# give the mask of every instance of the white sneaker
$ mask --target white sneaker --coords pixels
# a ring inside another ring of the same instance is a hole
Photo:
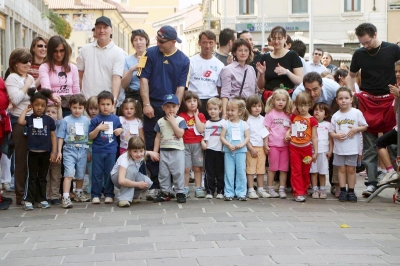
[[[367,197],[368,197],[376,191],[376,187],[374,185],[371,185],[367,186],[365,190],[362,192],[362,196]]]
[[[106,197],[104,203],[106,204],[110,204],[114,202],[113,198],[110,197]]]
[[[279,193],[279,197],[282,199],[286,199],[287,197],[287,195],[285,191],[284,190],[280,190]]]
[[[247,197],[251,199],[258,199],[259,197],[255,191],[253,189],[252,191],[248,191]]]
[[[268,192],[270,196],[270,198],[278,198],[279,196],[280,195],[276,192],[274,191],[276,190],[270,189]]]
[[[257,190],[257,193],[260,198],[269,198],[271,197],[269,193],[266,193],[268,192],[264,189],[260,190]]]
[[[92,198],[91,202],[93,203],[91,204],[100,204],[100,198],[99,197],[96,197]]]
[[[383,178],[379,181],[377,185],[380,186],[387,184],[394,183],[398,181],[400,179],[396,172],[392,172],[390,173],[386,173]]]
[[[208,199],[213,199],[213,195],[211,194],[207,194],[205,198]]]
[[[224,199],[224,195],[220,193],[221,194],[217,194],[216,199]]]
[[[295,199],[296,202],[305,202],[306,200],[304,196],[297,196]]]
[[[61,207],[66,209],[68,208],[72,208],[73,206],[73,205],[70,198],[68,197],[62,197],[62,202]]]
[[[75,194],[74,201],[81,202],[86,202],[90,201],[90,197],[89,199],[83,192],[75,192]]]
[[[146,199],[148,201],[152,201],[156,198],[158,193],[158,189],[150,189],[147,194]]]

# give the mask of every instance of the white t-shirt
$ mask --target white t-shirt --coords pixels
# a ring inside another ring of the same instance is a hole
[[[329,151],[329,131],[331,128],[331,123],[326,121],[323,121],[318,123],[317,131],[318,141],[318,153],[325,153]]]
[[[222,151],[222,143],[220,139],[220,135],[222,128],[222,124],[227,122],[224,121],[226,120],[221,119],[216,121],[208,120],[205,125],[205,133],[204,140],[207,141],[207,149],[210,149],[216,151]]]
[[[138,136],[139,134],[139,129],[143,129],[143,125],[141,120],[136,118],[132,120],[127,120],[125,117],[121,116],[119,118],[122,125],[123,131],[120,136],[120,147],[126,149],[127,149],[129,140],[133,136]]]
[[[208,99],[214,97],[218,97],[218,93],[217,86],[221,88],[220,72],[225,65],[213,55],[211,59],[204,59],[198,54],[190,58],[189,84],[188,89],[189,90],[194,92],[198,95],[200,99]]]
[[[264,116],[260,115],[257,117],[255,117],[251,115],[249,115],[247,122],[249,126],[250,140],[251,145],[257,147],[261,147],[265,146],[263,141],[265,137],[267,137],[269,133],[266,136],[265,130],[267,130],[263,124],[264,120]]]
[[[134,160],[130,159],[128,159],[128,152],[124,152],[117,160],[117,161],[113,167],[113,168],[110,173],[111,176],[118,172],[119,171],[119,167],[121,166],[127,169],[130,165],[136,165],[137,167],[138,172],[140,167],[140,162],[135,162]]]
[[[354,127],[363,126],[368,126],[364,117],[360,110],[353,108],[349,111],[343,114],[340,110],[335,113],[332,118],[331,121],[332,126],[330,132],[343,133],[347,134],[350,129],[349,126],[356,126]],[[348,138],[343,141],[338,140],[334,138],[334,146],[333,153],[340,155],[354,155],[359,154],[359,150],[361,143],[361,138],[360,134],[355,134],[352,138]]]

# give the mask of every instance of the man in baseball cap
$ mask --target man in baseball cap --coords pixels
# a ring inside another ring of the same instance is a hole
[[[102,23],[110,27],[112,27],[111,21],[108,17],[102,16],[98,18],[97,17],[95,24],[95,26],[100,23]]]
[[[181,43],[182,42],[180,38],[177,37],[177,33],[175,29],[172,27],[168,25],[161,27],[157,32],[157,37],[162,39],[171,40],[175,40],[179,43]]]

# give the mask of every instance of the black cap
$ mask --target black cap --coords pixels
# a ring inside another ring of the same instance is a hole
[[[111,21],[108,17],[102,16],[98,18],[97,17],[95,24],[96,26],[99,23],[103,23],[107,25],[108,26],[112,27]]]

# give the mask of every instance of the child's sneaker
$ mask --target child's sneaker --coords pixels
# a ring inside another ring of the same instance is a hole
[[[182,193],[178,193],[176,194],[177,202],[178,203],[186,203],[186,196]]]
[[[339,198],[341,192],[339,187],[336,187],[335,193],[335,197],[338,198]]]
[[[75,192],[75,194],[74,201],[79,202],[87,202],[91,200],[82,192]]]
[[[278,198],[279,196],[280,195],[276,192],[275,191],[274,189],[269,189],[268,193],[270,194],[270,198]]]
[[[148,192],[147,197],[146,195],[146,200],[148,201],[152,201],[156,198],[158,193],[158,189],[150,189]]]
[[[372,185],[368,185],[364,191],[362,192],[362,196],[364,197],[368,197],[376,191],[376,186]]]
[[[190,196],[190,194],[189,187],[184,187],[184,193],[186,198],[189,198]]]
[[[195,197],[198,198],[205,198],[206,194],[204,190],[203,191],[202,187],[197,187],[195,190]]]
[[[213,199],[213,195],[211,194],[207,194],[205,198],[208,199]]]
[[[220,194],[217,194],[216,199],[224,199],[224,195],[222,193],[218,193]]]
[[[74,207],[73,206],[73,205],[70,198],[68,197],[69,198],[65,197],[64,197],[63,196],[62,201],[61,207],[66,209]]]
[[[228,196],[224,196],[224,201],[232,201],[233,199],[233,198]]]
[[[3,189],[8,192],[12,191],[11,190],[10,184],[8,183],[3,183],[2,186],[3,184]]]
[[[29,211],[34,209],[33,204],[30,202],[24,201],[24,210]]]
[[[242,196],[237,198],[239,199],[237,200],[242,201],[247,201],[247,197],[246,196]]]
[[[341,202],[347,202],[348,200],[348,193],[345,191],[340,191],[339,200]]]
[[[296,199],[293,199],[297,202],[305,202],[306,200],[306,198],[304,196],[300,195],[294,198]]]
[[[315,199],[319,199],[320,198],[320,194],[318,190],[314,190],[312,194],[312,198]]]
[[[347,196],[348,196],[348,201],[352,203],[358,202],[357,201],[357,197],[354,192],[349,192]]]
[[[248,198],[253,199],[258,199],[259,197],[255,191],[256,190],[251,190],[253,191],[248,191],[247,196]]]
[[[50,204],[46,201],[41,201],[43,202],[37,203],[37,207],[40,208],[44,209],[49,208],[50,208]]]
[[[50,201],[52,205],[60,205],[61,203],[59,199],[51,199],[51,201]]]
[[[320,190],[319,193],[319,198],[322,199],[326,199],[327,197],[326,190]]]
[[[129,201],[123,200],[118,202],[118,206],[123,208],[126,207],[130,207],[130,205]]]
[[[100,198],[99,197],[96,197],[92,198],[91,202],[93,203],[91,204],[100,204]]]
[[[378,183],[377,186],[381,186],[387,184],[394,183],[398,181],[400,177],[398,176],[396,172],[392,172],[390,173],[386,173]]]
[[[264,188],[260,190],[257,190],[257,193],[260,198],[270,198],[270,195]]]
[[[280,199],[286,199],[287,198],[287,194],[286,194],[285,190],[281,190],[280,189],[279,194]]]
[[[170,201],[170,199],[169,194],[165,193],[161,191],[160,191],[156,198],[152,201],[155,203],[159,202]]]
[[[111,197],[106,197],[104,203],[106,204],[110,204],[114,202],[114,199]]]

